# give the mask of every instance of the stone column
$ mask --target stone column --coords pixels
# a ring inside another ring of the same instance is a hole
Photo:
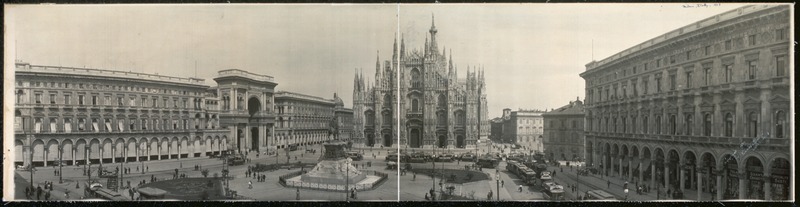
[[[746,193],[747,188],[747,184],[746,175],[748,173],[743,173],[744,170],[741,170],[741,168],[738,174],[739,186],[739,199],[746,199],[747,197],[747,191]]]
[[[609,162],[608,168],[610,172],[608,174],[613,177],[614,173],[614,169],[613,164],[614,166],[614,160],[613,156],[609,156],[610,158],[609,157],[610,164]]]
[[[700,201],[702,200],[702,182],[697,182],[696,180],[697,194],[697,200]],[[700,171],[695,169],[697,178],[698,179],[702,178],[702,175]]]
[[[772,200],[771,196],[772,192],[771,185],[771,179],[765,174],[766,177],[762,178],[764,179],[764,188],[763,186],[764,192],[764,199],[767,200]]]
[[[759,121],[760,125],[758,131],[757,137],[773,137],[771,128],[773,127],[772,123],[773,119],[771,105],[770,101],[771,93],[771,89],[761,89],[761,98],[760,96],[761,103],[760,119]],[[769,132],[769,136],[768,134],[764,132]]]
[[[157,146],[157,150],[158,156],[157,160],[161,160],[161,151],[162,145],[159,143]]]
[[[73,147],[69,150],[71,150],[72,165],[75,165],[76,160],[75,158],[75,154],[76,150],[75,147]]]
[[[723,198],[722,179],[722,173],[725,171],[718,171],[716,178],[716,194],[715,199],[720,200],[724,199]]]
[[[687,169],[686,171],[686,166],[681,166],[679,172],[679,187],[680,191],[683,191],[685,189],[685,185],[686,175],[685,176]]]
[[[631,164],[632,162],[630,161],[634,158],[630,157],[628,159],[628,180],[632,182],[633,180],[633,168]]]
[[[99,152],[100,150],[99,157],[99,163],[102,165],[104,157],[103,158],[104,154],[104,146],[103,148],[102,143],[99,147]]]
[[[49,149],[46,145],[42,148],[44,148],[43,151],[44,156],[43,157],[43,166],[47,167],[48,155]]]
[[[642,184],[644,183],[643,174],[644,176],[643,170],[644,172],[643,166],[642,159],[639,159],[639,165],[637,167],[638,171],[639,169],[638,177],[639,183]]]
[[[116,150],[117,152],[116,147],[112,142],[111,155],[112,153],[112,163],[116,163],[115,160]]]
[[[621,179],[624,179],[623,172],[623,156],[620,156],[619,160],[618,169],[618,173]]]
[[[655,161],[651,159],[651,175],[650,186],[653,187],[657,187],[656,182],[656,168]]]
[[[177,146],[177,159],[180,160],[181,158],[181,149],[182,145],[181,147],[182,144],[180,140],[179,139]]]
[[[669,171],[670,173],[669,167],[668,167],[665,162],[664,169],[664,182],[666,189],[668,189],[670,188],[670,184],[669,179],[670,176]]]

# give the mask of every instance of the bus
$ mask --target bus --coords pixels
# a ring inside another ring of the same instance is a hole
[[[614,201],[612,200],[617,200],[613,195],[605,191],[601,190],[590,190],[585,193],[585,197],[584,200],[609,200]]]
[[[564,187],[553,182],[544,182],[542,186],[545,198],[549,200],[564,200]]]

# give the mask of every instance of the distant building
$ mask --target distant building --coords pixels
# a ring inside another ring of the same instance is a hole
[[[492,141],[498,143],[502,143],[517,144],[521,146],[526,150],[542,152],[543,148],[542,142],[541,140],[544,128],[543,129],[544,124],[542,114],[545,111],[537,110],[525,110],[521,109],[517,111],[511,111],[511,109],[503,109],[503,116],[491,120],[491,127]]]
[[[566,105],[549,112],[542,114],[545,123],[544,132],[544,153],[549,159],[560,160],[565,160],[580,161],[584,159],[584,143],[585,139],[584,130],[584,119],[585,113],[583,103],[579,100],[575,100]]]

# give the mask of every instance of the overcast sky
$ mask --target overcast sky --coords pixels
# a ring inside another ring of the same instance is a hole
[[[233,68],[274,76],[279,84],[276,89],[329,98],[338,92],[348,108],[352,106],[353,79],[356,68],[363,68],[364,76],[374,83],[375,62],[378,50],[382,61],[391,58],[393,41],[397,31],[405,37],[407,50],[421,48],[434,14],[439,46],[452,50],[454,63],[458,65],[460,77],[464,77],[468,66],[484,65],[487,85],[490,118],[499,116],[503,108],[547,109],[559,107],[584,96],[584,82],[579,75],[591,59],[600,60],[667,32],[692,23],[740,7],[744,4],[710,4],[706,7],[685,8],[686,4],[575,4],[545,4],[357,5],[144,5],[131,6],[111,5],[54,5],[6,6],[6,50],[11,57],[36,65],[55,65],[131,71],[182,77],[197,77],[206,79],[206,85],[214,85],[213,78],[219,70]]]

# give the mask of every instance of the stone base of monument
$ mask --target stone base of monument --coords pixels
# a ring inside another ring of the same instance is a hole
[[[347,159],[341,159],[339,160],[324,160],[320,162],[312,169],[308,171],[308,173],[301,175],[301,181],[305,182],[327,184],[344,184],[349,181],[350,184],[357,183],[366,178],[366,175],[353,166],[347,163]]]
[[[323,159],[313,168],[303,174],[291,174],[282,176],[285,180],[285,186],[312,189],[340,191],[348,191],[354,188],[359,191],[370,190],[380,184],[388,178],[388,174],[372,171],[363,171],[359,170],[350,164],[350,161],[344,149],[345,143],[337,141],[323,144],[325,148]]]

